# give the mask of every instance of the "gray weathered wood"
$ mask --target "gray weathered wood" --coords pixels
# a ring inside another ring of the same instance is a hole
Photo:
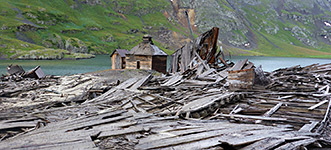
[[[141,79],[133,85],[131,86],[130,90],[136,90],[147,83],[148,82],[154,77],[150,74],[151,75],[146,76],[146,77]]]
[[[266,117],[269,117],[279,109],[283,103],[281,102],[279,103],[267,112],[262,116]]]
[[[319,107],[324,104],[328,102],[328,100],[324,100],[320,102],[319,103],[312,106],[307,109],[309,110],[314,110],[314,109]]]
[[[233,118],[231,117],[237,118],[252,119],[260,120],[273,121],[285,121],[288,119],[284,118],[268,117],[258,116],[242,115],[233,114],[233,115],[222,114],[218,114],[219,116],[224,117]]]
[[[241,60],[236,63],[230,70],[233,71],[242,70],[243,66],[247,63],[248,59],[244,59],[246,60]]]
[[[319,122],[317,121],[313,121],[309,124],[305,124],[302,128],[300,128],[299,132],[310,132],[316,127]]]

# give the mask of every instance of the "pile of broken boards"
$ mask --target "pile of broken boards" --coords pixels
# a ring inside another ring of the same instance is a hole
[[[2,75],[2,77],[0,79],[3,81],[9,81],[7,80],[16,81],[20,81],[24,79],[25,78],[31,78],[40,79],[45,77],[45,75],[40,66],[36,66],[36,67],[32,69],[27,72],[25,72],[23,68],[21,66],[15,65],[10,65],[7,67],[8,75]]]
[[[265,74],[271,83],[263,89],[255,87],[243,89],[236,88],[230,89],[230,84],[227,78],[230,72],[247,67],[250,63],[246,61],[231,65],[211,68],[201,60],[184,72],[162,77],[155,77],[151,75],[141,78],[131,78],[110,89],[101,95],[91,99],[82,98],[81,102],[69,106],[63,105],[56,108],[31,111],[2,121],[0,129],[1,135],[0,149],[280,149],[323,148],[331,146],[329,129],[330,117],[330,72],[331,64],[315,65],[304,67],[297,66],[278,70]],[[70,117],[57,122],[50,121],[57,114],[62,114]],[[20,134],[7,138],[5,134],[9,135],[12,129],[23,129]],[[203,65],[203,69],[199,69],[199,65]]]

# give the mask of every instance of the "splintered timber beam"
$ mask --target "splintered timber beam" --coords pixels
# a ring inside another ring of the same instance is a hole
[[[281,107],[283,103],[281,102],[279,103],[267,112],[262,116],[266,117],[269,117],[274,113]]]
[[[328,102],[328,100],[324,100],[320,102],[319,103],[308,108],[308,110],[314,110],[314,109],[319,107],[324,104]]]

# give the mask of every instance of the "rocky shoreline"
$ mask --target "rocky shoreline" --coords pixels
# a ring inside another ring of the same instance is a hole
[[[74,59],[88,59],[93,58],[96,56],[92,54],[82,53],[76,53],[70,52],[66,50],[58,49],[38,49],[40,50],[22,51],[18,51],[8,59],[17,60],[51,60]]]

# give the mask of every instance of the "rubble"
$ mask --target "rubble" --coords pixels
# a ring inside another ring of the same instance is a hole
[[[173,63],[173,73],[166,76],[149,75],[136,77],[121,81],[113,81],[101,80],[97,75],[89,74],[53,78],[51,85],[34,89],[38,95],[29,105],[21,102],[30,97],[31,91],[21,91],[17,94],[5,94],[1,91],[0,102],[3,106],[0,110],[0,149],[124,149],[298,149],[327,148],[331,147],[330,118],[331,95],[329,90],[331,79],[331,63],[322,65],[316,64],[304,67],[298,66],[280,69],[267,73],[247,60],[243,60],[236,63],[223,60],[221,64],[215,64],[219,58],[217,52],[213,50],[187,47],[180,50],[174,55]],[[50,78],[11,82],[11,87],[34,82],[40,82],[36,85],[45,85]],[[9,81],[2,81],[1,89],[7,89]],[[7,101],[15,101],[14,106],[6,105]],[[241,72],[249,73],[249,77],[240,75]],[[246,80],[250,81],[248,87],[236,85],[247,85]],[[46,96],[50,94],[52,98]]]

